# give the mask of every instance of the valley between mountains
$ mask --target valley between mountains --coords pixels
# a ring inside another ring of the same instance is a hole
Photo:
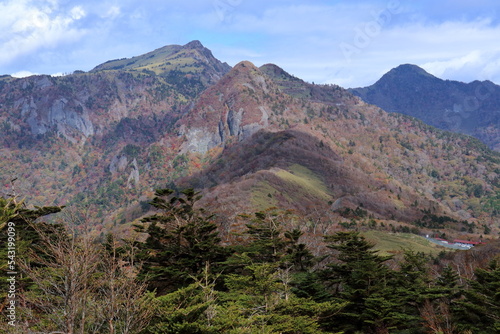
[[[477,241],[497,238],[500,228],[500,154],[490,148],[498,148],[493,121],[483,117],[481,130],[460,131],[479,135],[490,147],[474,137],[435,128],[437,115],[430,106],[438,105],[442,95],[422,101],[415,99],[405,104],[388,101],[394,91],[389,84],[381,94],[367,88],[350,91],[335,85],[317,85],[303,82],[272,63],[258,67],[245,60],[232,67],[218,60],[197,40],[182,46],[168,46],[134,58],[108,61],[88,72],[78,71],[60,78],[43,75],[18,79],[7,76],[0,77],[0,147],[1,189],[4,196],[17,195],[33,205],[63,205],[89,224],[97,235],[112,231],[128,236],[131,232],[131,223],[149,213],[154,190],[166,187],[176,189],[194,188],[204,196],[198,204],[217,214],[219,229],[226,243],[236,240],[234,233],[244,228],[235,217],[272,207],[293,211],[296,218],[289,223],[302,228],[312,237],[342,229],[367,229],[371,226],[390,232],[412,232],[418,234],[435,234]],[[402,114],[406,105],[429,110],[421,119]],[[500,97],[495,86],[491,94]]]

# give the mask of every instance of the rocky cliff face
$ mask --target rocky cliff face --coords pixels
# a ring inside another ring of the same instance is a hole
[[[76,106],[69,105],[69,100],[63,97],[53,99],[47,98],[37,102],[32,98],[28,101],[23,98],[15,102],[21,110],[21,115],[26,117],[26,122],[29,126],[32,135],[43,135],[50,131],[55,131],[55,133],[63,137],[76,144],[78,135],[84,140],[94,134],[94,128],[89,116],[88,109],[78,101]]]
[[[218,84],[208,89],[200,98],[191,112],[182,122],[183,126],[181,133],[187,140],[183,146],[184,150],[203,153],[219,145],[223,145],[229,140],[241,141],[248,138],[261,129],[269,128],[269,120],[271,116],[270,106],[266,100],[271,100],[278,90],[274,83],[249,62],[241,62],[234,67]]]
[[[162,107],[168,110],[173,101],[165,100],[157,104],[152,103],[155,98],[154,89],[160,89],[168,85],[157,80],[136,79],[118,74],[102,75],[79,74],[66,77],[56,78],[45,76],[37,76],[14,81],[0,89],[0,97],[4,102],[0,107],[0,118],[4,123],[11,125],[5,134],[11,136],[23,136],[29,133],[33,139],[43,135],[60,136],[75,144],[83,144],[90,137],[94,135],[101,135],[111,130],[113,124],[127,117],[138,117],[138,108],[150,107],[151,114],[159,113]],[[133,89],[126,88],[132,84]],[[147,86],[150,90],[146,91]]]
[[[210,51],[202,46],[200,42],[194,41],[184,46],[168,46],[145,55],[118,61],[110,61],[97,67],[89,73],[80,72],[63,77],[37,76],[10,81],[0,86],[0,119],[8,129],[7,135],[21,137],[28,132],[34,139],[43,135],[61,136],[74,144],[84,144],[88,138],[94,135],[103,136],[114,131],[114,127],[124,119],[135,119],[145,117],[165,118],[167,114],[180,112],[207,87],[215,83],[229,71],[230,67],[214,58]]]

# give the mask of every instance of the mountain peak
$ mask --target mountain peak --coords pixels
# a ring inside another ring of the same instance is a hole
[[[190,42],[183,46],[183,48],[201,49],[205,49],[205,48],[199,40],[194,40]]]
[[[246,68],[244,69],[257,70],[258,72],[258,69],[252,62],[248,61],[245,60],[238,63],[234,66],[234,69],[239,69]]]
[[[422,68],[416,65],[412,64],[402,64],[393,69],[386,74],[399,75],[421,75],[429,77],[434,77],[434,76],[427,72]]]
[[[438,78],[427,72],[419,66],[411,64],[402,64],[392,69],[381,77],[374,85],[365,88],[380,86],[388,87],[396,85],[397,86],[408,86],[413,87],[416,85],[418,86],[427,85],[432,82],[434,84],[438,84],[439,82],[443,82],[443,80]],[[355,88],[350,91],[360,91],[364,88]],[[361,95],[355,94],[364,99],[366,97]]]
[[[262,76],[263,74],[258,67],[255,66],[252,62],[248,61],[241,61],[234,66],[224,78],[224,82],[232,82],[233,85],[236,82],[244,82],[250,78],[253,78],[257,76]]]
[[[446,130],[471,135],[481,140],[494,150],[500,150],[500,130],[498,126],[498,115],[497,111],[500,105],[500,87],[491,82],[483,81],[475,81],[468,83],[450,80],[445,80],[435,77],[416,65],[405,64],[394,68],[384,75],[374,84],[368,87],[351,89],[350,91],[368,103],[373,104],[387,111],[406,114],[420,119],[428,124]]]
[[[297,78],[290,74],[280,67],[274,64],[268,63],[268,64],[261,65],[260,70],[267,75],[275,80],[297,81],[299,81],[303,83],[303,80]]]
[[[204,67],[214,68],[216,72],[221,72],[217,75],[219,77],[228,72],[231,67],[225,63],[222,63],[213,56],[210,50],[206,48],[198,40],[194,40],[184,45],[168,45],[142,55],[137,56],[130,58],[126,58],[108,61],[94,68],[91,72],[107,70],[123,70],[146,71],[153,72],[158,75],[168,73],[173,70],[184,72],[194,69],[195,72],[202,72]]]
[[[265,64],[260,67],[261,71],[263,71],[277,75],[289,75],[286,71],[277,65],[276,64],[268,63],[266,64]]]

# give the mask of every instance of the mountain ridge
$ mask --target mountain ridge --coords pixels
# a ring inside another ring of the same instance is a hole
[[[500,86],[496,85],[490,81],[473,81],[469,83],[439,79],[417,66],[408,64],[398,66],[384,75],[373,85],[362,88],[354,88],[348,90],[367,102],[378,106],[387,111],[405,114],[416,117],[433,126],[446,130],[471,135],[485,142],[488,146],[496,151],[500,151]]]

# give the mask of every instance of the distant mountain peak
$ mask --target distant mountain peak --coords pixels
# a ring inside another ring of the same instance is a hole
[[[407,75],[419,75],[436,78],[434,76],[426,71],[422,68],[416,65],[412,64],[402,64],[393,69],[386,74]]]
[[[233,67],[223,79],[227,83],[231,82],[231,84],[235,84],[239,82],[246,82],[253,79],[258,76],[262,76],[263,74],[258,67],[256,67],[252,62],[244,60],[238,63]]]
[[[427,73],[425,70],[417,65],[406,63],[408,64],[402,64],[394,68],[394,70],[403,71],[408,71],[423,72]]]
[[[276,80],[280,80],[297,81],[304,83],[304,81],[292,75],[287,72],[282,68],[274,64],[269,63],[261,66],[260,69],[262,72]]]
[[[234,66],[234,69],[242,69],[242,68],[254,70],[258,70],[258,69],[252,62],[248,61],[245,60],[238,63]]]
[[[277,65],[276,64],[269,63],[262,65],[260,68],[262,71],[272,73],[276,75],[283,75],[290,76],[286,71]]]
[[[435,77],[416,65],[404,64],[392,69],[381,77],[376,83],[368,87],[351,89],[350,91],[368,103],[373,104],[387,111],[401,113],[416,117],[428,124],[446,130],[471,135],[481,140],[494,150],[500,151],[500,129],[498,121],[498,111],[500,107],[500,87],[489,81],[475,81],[468,83],[450,80],[445,80]]]

